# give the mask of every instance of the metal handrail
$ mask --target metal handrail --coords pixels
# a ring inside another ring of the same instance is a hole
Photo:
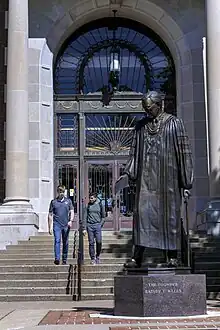
[[[79,229],[79,238],[78,251],[77,260],[78,278],[78,301],[81,301],[82,289],[82,266],[84,262],[84,246],[83,231],[82,224]]]
[[[198,217],[204,215],[208,213],[215,212],[220,212],[220,208],[205,208],[205,209],[201,211],[197,211],[196,214],[196,228],[198,228],[203,225],[207,223],[220,223],[220,221],[207,221],[207,217],[201,217],[201,222],[202,223],[198,224]]]

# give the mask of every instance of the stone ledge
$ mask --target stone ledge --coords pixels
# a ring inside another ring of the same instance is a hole
[[[28,240],[30,236],[34,236],[37,234],[39,227],[39,219],[38,215],[31,210],[24,207],[14,206],[15,207],[9,206],[1,206],[0,209],[0,249],[6,249],[6,245],[13,245],[17,244],[19,240]]]

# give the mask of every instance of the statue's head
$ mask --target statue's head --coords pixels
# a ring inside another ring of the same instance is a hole
[[[159,93],[155,91],[150,91],[142,97],[142,104],[145,111],[148,114],[152,117],[157,117],[162,110],[162,95]]]

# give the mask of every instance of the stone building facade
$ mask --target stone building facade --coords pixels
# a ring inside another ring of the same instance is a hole
[[[219,29],[220,19],[219,14],[220,4],[218,0],[112,0],[9,0],[8,16],[9,20],[8,29],[4,28],[3,19],[0,37],[1,48],[0,59],[0,71],[1,83],[0,106],[1,111],[0,122],[0,191],[2,199],[6,198],[0,210],[0,225],[5,228],[9,223],[16,228],[14,235],[26,237],[32,232],[36,232],[39,224],[39,231],[47,231],[47,213],[49,200],[54,196],[54,187],[57,182],[55,151],[56,146],[55,111],[57,106],[53,90],[53,74],[57,57],[62,46],[75,31],[91,21],[112,16],[112,10],[117,9],[117,16],[138,22],[154,31],[168,47],[174,61],[176,76],[176,99],[177,115],[183,119],[190,139],[194,159],[195,173],[194,186],[190,202],[191,228],[195,223],[195,213],[203,208],[210,198],[218,196],[219,150],[220,135],[217,125],[220,119],[219,100],[218,50]],[[6,138],[6,156],[4,156],[4,131],[5,111],[4,94],[6,52],[9,56],[7,65],[6,104],[7,113],[6,120],[7,131]],[[16,41],[15,34],[17,33],[28,39],[27,45],[11,44],[12,40]],[[28,220],[23,216],[22,225],[14,220],[19,211],[28,213]],[[0,15],[7,18],[7,1],[3,0],[0,6]],[[19,105],[19,92],[26,89],[26,97]],[[23,137],[28,128],[29,133],[25,138],[29,141],[28,150]],[[22,168],[12,163],[17,161],[20,154]],[[7,242],[12,242],[11,233],[4,229],[8,236]],[[11,91],[15,91],[13,102],[9,102]],[[19,76],[19,81],[14,81],[9,75]],[[25,70],[19,71],[18,59]],[[7,36],[11,36],[5,53]],[[4,176],[6,180],[6,189],[3,194]],[[78,107],[80,103],[72,101],[72,105]],[[21,226],[30,228],[19,232]],[[4,160],[6,160],[5,173],[3,176]],[[208,41],[206,49],[204,46],[206,36]],[[5,213],[12,215],[5,220]],[[28,22],[24,18],[28,10]],[[20,89],[20,81],[26,81]],[[10,137],[14,134],[18,135],[14,140]],[[28,71],[28,82],[24,79]],[[23,109],[28,105],[28,113]],[[79,202],[84,192],[79,195]],[[210,126],[206,125],[208,117]],[[3,246],[5,238],[1,238]],[[206,77],[207,83],[203,84]],[[20,138],[21,143],[17,144]]]

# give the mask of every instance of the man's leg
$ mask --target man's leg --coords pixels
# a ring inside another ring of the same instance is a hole
[[[145,248],[144,246],[135,245],[134,251],[133,254],[131,261],[128,262],[124,264],[124,267],[127,268],[141,267],[141,265],[143,261],[143,259]]]
[[[58,265],[60,262],[60,250],[61,234],[61,228],[59,224],[54,223],[53,227],[54,241],[54,251],[55,259],[54,263]]]
[[[95,264],[95,257],[94,240],[94,230],[93,226],[88,226],[87,229],[88,236],[89,246],[89,254],[91,259],[91,263],[94,264]]]
[[[96,263],[99,264],[100,262],[100,256],[102,248],[102,228],[100,224],[99,224],[97,225],[96,226],[95,231],[96,247]]]
[[[66,264],[68,255],[68,250],[69,238],[69,234],[70,228],[67,226],[62,229],[62,240],[63,244],[62,259],[62,263],[65,264]]]
[[[181,258],[179,261],[178,256],[177,250],[168,250],[168,266],[171,267],[176,267],[180,265],[181,265]]]
[[[136,245],[134,251],[133,259],[135,260],[137,265],[140,267],[143,261],[143,259],[145,248],[144,246],[140,246]]]

